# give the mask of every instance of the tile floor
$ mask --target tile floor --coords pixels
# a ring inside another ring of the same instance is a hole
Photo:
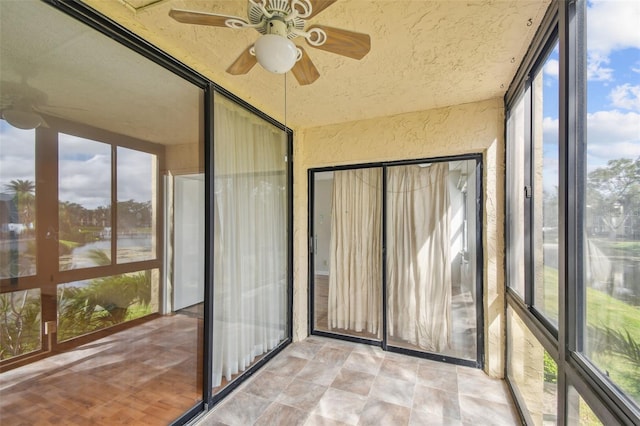
[[[275,425],[281,426],[298,425],[514,425],[520,424],[504,381],[489,378],[480,370],[420,359],[382,351],[380,348],[313,336],[287,348],[198,422],[198,426]]]

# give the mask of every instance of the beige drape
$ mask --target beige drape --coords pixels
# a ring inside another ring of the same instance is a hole
[[[283,132],[228,100],[216,94],[214,108],[215,148],[214,249],[215,259],[214,276],[213,385],[218,386],[224,377],[228,381],[251,365],[257,357],[273,349],[285,339],[287,323],[287,254],[286,139]]]
[[[381,169],[376,168],[365,169],[340,171],[334,172],[330,253],[330,269],[328,303],[328,328],[346,329],[358,332],[365,330],[376,335],[380,326],[381,282]]]
[[[389,335],[430,351],[439,352],[449,347],[451,331],[451,274],[450,241],[450,204],[448,184],[448,163],[436,163],[427,168],[416,165],[389,168],[387,175],[387,287],[388,329]]]

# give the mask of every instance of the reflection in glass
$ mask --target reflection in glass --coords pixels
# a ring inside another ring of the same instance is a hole
[[[0,424],[40,424],[55,420],[58,424],[174,423],[202,400],[202,362],[204,335],[202,302],[192,309],[174,309],[171,294],[176,285],[192,284],[198,273],[181,275],[190,282],[173,281],[171,213],[174,198],[159,196],[167,189],[157,178],[154,162],[161,164],[167,176],[204,171],[204,90],[130,48],[72,16],[84,8],[69,5],[67,14],[41,1],[0,1],[0,64],[2,107],[13,100],[37,100],[38,112],[46,116],[46,124],[34,131],[18,131],[0,119],[0,275],[2,282],[0,321],[1,371]],[[28,209],[5,187],[13,180],[37,183],[36,192],[27,184],[22,192],[37,197],[37,211]],[[145,234],[127,246],[116,231],[118,224],[131,236]],[[204,213],[204,203],[192,206],[185,223]],[[38,277],[35,268],[35,236],[30,223],[38,227]],[[16,363],[13,356],[39,350],[38,357],[25,357]],[[167,234],[149,237],[161,222]],[[41,327],[52,333],[57,323],[57,333],[40,337]],[[21,231],[12,237],[4,231],[10,227]],[[29,395],[35,391],[42,394],[36,403]],[[12,253],[5,247],[18,242]],[[205,244],[191,239],[191,246]],[[53,381],[57,390],[48,391]],[[122,263],[133,259],[146,261]]]
[[[533,154],[533,178],[534,230],[533,234],[534,248],[534,304],[556,327],[558,319],[558,223],[559,152],[558,145],[558,125],[559,103],[558,77],[559,71],[558,50],[557,45],[534,78],[533,87]]]
[[[596,367],[635,402],[640,404],[640,358],[637,351],[640,344],[640,106],[637,101],[640,84],[640,74],[633,71],[640,54],[640,45],[629,41],[635,40],[640,9],[627,8],[633,2],[594,2],[587,4],[587,37],[586,72],[587,83],[586,126],[587,140],[585,152],[583,223],[584,270],[583,274],[585,311],[583,351]],[[613,34],[603,28],[600,16],[606,16],[617,24],[618,31]]]
[[[216,391],[248,368],[263,355],[274,349],[288,336],[288,284],[287,169],[287,138],[284,132],[216,93],[214,108],[215,189],[213,218],[214,222],[214,234],[213,249],[215,258],[214,277],[213,383]]]
[[[66,270],[108,265],[111,263],[111,145],[61,133],[59,137],[59,188],[58,192],[59,204],[59,228],[58,232],[59,254],[59,270]]]
[[[458,161],[389,167],[387,173],[387,257],[387,296],[388,340],[390,345],[431,352],[469,360],[477,359],[476,288],[475,266],[476,262],[476,185],[475,160]]]
[[[8,292],[0,294],[0,360],[8,359],[31,352],[39,350],[42,344],[41,339],[41,297],[40,288],[22,291]]]
[[[573,386],[568,386],[567,401],[567,424],[586,426],[601,426],[603,424],[590,407]]]
[[[4,120],[0,120],[0,278],[9,278],[36,275],[36,232],[35,141],[35,131],[18,129],[11,126]]]
[[[158,293],[159,277],[158,270],[149,270],[131,273],[109,276],[87,280],[57,285],[58,327],[58,342],[148,315],[158,310]]]
[[[529,418],[537,425],[557,424],[557,389],[558,373],[557,364],[515,312],[509,306],[507,310],[508,362],[507,366],[508,376],[511,382],[515,387],[520,400],[520,407],[527,412]]]
[[[205,187],[204,174],[189,174],[191,175],[175,176],[173,190],[174,200],[173,205],[174,217],[173,250],[173,309],[178,310],[194,306],[204,301],[205,241],[205,195]]]
[[[118,201],[117,210],[117,263],[123,263],[146,260],[155,258],[155,213],[153,207],[156,202],[156,180],[157,168],[155,155],[126,148],[118,147],[117,152],[117,197]]]

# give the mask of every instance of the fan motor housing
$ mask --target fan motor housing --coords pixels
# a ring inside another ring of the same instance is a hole
[[[276,16],[266,21],[265,28],[265,34],[272,34],[281,36],[287,38],[288,34],[288,27],[286,23],[283,18]]]
[[[257,25],[256,30],[262,34],[276,34],[291,39],[297,37],[298,35],[290,31],[289,28],[295,28],[303,32],[305,25],[305,20],[297,16],[291,18],[287,20],[285,18],[290,15],[292,10],[288,0],[264,0],[260,2],[268,12],[273,15],[271,18],[266,17],[259,3],[249,2],[248,19],[252,25]],[[270,25],[275,19],[284,25],[284,31],[279,24]],[[264,23],[264,25],[259,24]]]

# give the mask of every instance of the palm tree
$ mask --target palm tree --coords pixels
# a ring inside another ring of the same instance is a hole
[[[6,188],[18,196],[22,194],[33,194],[35,191],[35,183],[30,180],[14,179],[16,180],[11,180],[9,184],[5,185]]]
[[[34,182],[30,180],[16,179],[6,184],[5,188],[14,194],[17,209],[20,221],[22,223],[28,227],[32,224],[34,216],[34,209],[35,191],[36,187]]]

